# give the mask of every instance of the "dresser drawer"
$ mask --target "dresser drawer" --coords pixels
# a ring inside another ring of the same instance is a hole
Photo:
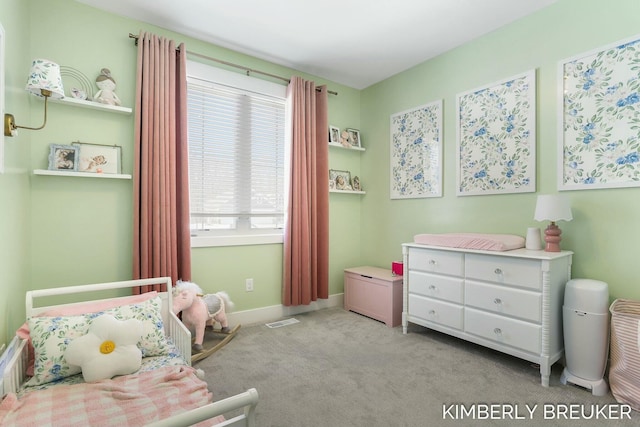
[[[541,326],[534,324],[514,319],[469,308],[465,308],[464,313],[464,322],[465,332],[502,344],[517,348],[528,352],[540,354],[541,350]]]
[[[460,253],[417,248],[410,248],[408,266],[409,270],[418,270],[432,273],[459,276],[464,275],[464,255]]]
[[[465,283],[465,305],[474,307],[535,322],[541,322],[541,304],[542,296],[540,292],[529,291],[505,286],[489,284],[468,280]]]
[[[456,303],[463,303],[463,284],[464,282],[462,278],[437,275],[414,271],[409,271],[409,292],[411,293],[439,299],[449,301]]]
[[[537,260],[499,256],[494,256],[471,254],[467,254],[465,258],[465,273],[467,278],[506,284],[540,290],[541,288],[542,276],[541,266],[541,262]]]
[[[409,316],[415,316],[419,318],[453,328],[462,330],[463,324],[463,307],[461,306],[413,294],[409,294],[408,301],[408,310]]]

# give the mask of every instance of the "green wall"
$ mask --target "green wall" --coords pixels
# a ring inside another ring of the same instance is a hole
[[[0,294],[0,343],[7,342],[24,319],[24,293],[30,289],[127,279],[131,278],[132,212],[132,181],[82,178],[37,176],[32,174],[32,169],[47,169],[49,143],[65,144],[77,141],[101,144],[115,144],[123,146],[123,173],[132,173],[134,115],[127,116],[50,103],[47,127],[40,131],[20,131],[19,136],[7,139],[6,159],[7,173],[0,176],[0,233]],[[137,47],[127,34],[146,30],[186,44],[187,50],[283,76],[298,74],[327,86],[340,95],[329,97],[329,121],[336,126],[359,128],[360,91],[320,79],[137,21],[106,13],[72,0],[0,0],[0,21],[6,30],[6,106],[20,124],[32,126],[41,124],[43,102],[23,91],[32,58],[42,57],[76,69],[93,81],[103,67],[108,67],[117,83],[116,92],[126,107],[134,104]],[[257,245],[244,247],[197,248],[193,250],[193,279],[208,291],[226,290],[235,302],[237,311],[280,304],[282,268],[282,245]],[[354,197],[338,201],[331,209],[331,225],[336,217],[341,218],[336,229],[331,231],[331,294],[342,293],[342,270],[359,262],[359,230],[360,198]],[[330,157],[337,167],[358,171],[361,159],[331,151]],[[254,278],[255,292],[244,292],[245,278]],[[78,84],[73,79],[65,78],[65,83]],[[345,229],[353,238],[347,240]]]
[[[372,189],[362,201],[362,254],[364,263],[384,266],[401,257],[401,243],[411,241],[416,233],[457,232],[512,233],[524,236],[528,227],[546,227],[532,219],[538,193],[556,193],[558,63],[565,59],[639,34],[640,1],[561,0],[554,5],[364,90],[361,95],[362,127],[369,149],[362,162],[363,174]],[[456,197],[456,94],[532,70],[537,71],[537,193],[518,194]],[[568,191],[575,220],[560,223],[563,233],[562,248],[575,251],[572,276],[602,280],[609,283],[611,297],[640,298],[636,261],[640,239],[640,227],[636,219],[640,211],[640,188]],[[389,118],[391,114],[440,99],[444,99],[444,196],[440,198],[401,200],[389,200]]]
[[[5,173],[0,176],[0,346],[11,339],[19,325],[24,319],[24,293],[30,280],[28,267],[30,224],[24,220],[29,214],[29,135],[23,133],[19,140],[5,138]],[[10,65],[28,61],[29,36],[28,4],[20,0],[1,0],[0,5],[0,21],[5,31],[5,80],[6,84],[5,95],[5,103],[7,111],[15,115],[20,125],[30,122],[30,118],[27,100],[24,96],[24,87],[19,90],[15,86],[19,81],[24,85],[24,77],[16,75],[20,72]]]
[[[468,231],[523,234],[529,226],[544,226],[532,220],[536,193],[462,197],[455,196],[455,104],[456,94],[536,68],[537,72],[538,121],[537,193],[556,193],[557,66],[560,60],[639,33],[640,3],[635,0],[562,0],[550,7],[362,91],[302,74],[340,93],[329,97],[329,123],[340,128],[360,128],[365,153],[330,148],[330,166],[361,176],[366,195],[330,194],[330,294],[342,293],[342,270],[349,266],[370,264],[385,267],[401,257],[401,245],[418,233]],[[25,131],[6,141],[6,172],[0,178],[0,343],[7,342],[24,318],[24,292],[30,289],[131,278],[131,181],[33,176],[31,170],[47,167],[48,145],[54,143],[87,142],[122,145],[124,173],[132,173],[133,118],[51,103],[47,127],[40,132]],[[32,58],[44,57],[81,71],[93,81],[102,67],[109,67],[118,85],[116,91],[126,106],[134,103],[136,47],[128,35],[144,29],[185,43],[189,50],[287,77],[295,71],[146,24],[103,12],[70,0],[0,0],[0,20],[6,31],[6,106],[20,124],[35,125],[41,121],[42,101],[24,93],[24,83]],[[613,297],[640,298],[634,266],[640,234],[635,218],[640,210],[639,189],[569,191],[575,220],[563,224],[563,247],[575,251],[573,275],[608,281]],[[438,99],[444,99],[444,197],[433,199],[389,200],[389,115]],[[282,272],[281,245],[260,245],[243,247],[193,249],[193,279],[207,290],[227,290],[240,311],[279,304]],[[244,292],[244,280],[254,278],[255,292]]]

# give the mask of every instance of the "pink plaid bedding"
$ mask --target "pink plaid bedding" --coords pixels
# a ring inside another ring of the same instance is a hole
[[[153,371],[117,377],[92,383],[83,383],[71,385],[61,385],[42,390],[29,392],[19,399],[12,393],[8,394],[0,405],[0,426],[60,426],[79,427],[111,425],[120,427],[131,426],[140,426],[211,403],[212,396],[207,388],[207,384],[196,376],[194,368],[186,366],[166,366]],[[211,420],[197,425],[213,425]],[[215,422],[221,422],[224,418],[219,417]]]

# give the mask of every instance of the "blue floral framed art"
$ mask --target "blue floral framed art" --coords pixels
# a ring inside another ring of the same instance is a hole
[[[558,122],[559,142],[558,163],[558,190],[577,190],[640,186],[640,35],[565,60],[560,63],[558,77],[559,84],[558,99],[560,116]]]
[[[462,93],[457,96],[457,196],[529,192],[536,192],[536,93],[535,70],[531,70],[522,74],[482,87]]]
[[[442,99],[391,115],[390,120],[390,199],[442,197]]]

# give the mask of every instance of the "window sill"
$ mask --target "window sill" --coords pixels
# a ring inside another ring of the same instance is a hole
[[[246,235],[224,236],[191,236],[191,248],[208,247],[235,246],[270,244],[283,244],[283,234],[270,234],[268,235]]]

